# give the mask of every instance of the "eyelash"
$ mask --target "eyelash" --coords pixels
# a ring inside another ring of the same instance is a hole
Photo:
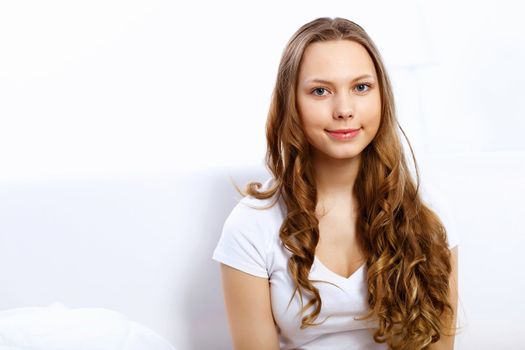
[[[312,93],[316,96],[321,97],[325,95],[319,95],[315,94],[315,91],[321,89],[327,90],[328,92],[328,89],[323,87],[316,87],[310,92]],[[368,90],[361,92],[365,92],[369,90],[372,86],[372,84],[368,83],[359,83],[355,85],[358,86],[363,85],[368,87]]]

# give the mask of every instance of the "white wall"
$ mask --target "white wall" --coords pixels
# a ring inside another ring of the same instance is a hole
[[[525,320],[523,303],[525,262],[520,258],[525,232],[518,220],[525,215],[523,179],[525,174],[525,113],[522,98],[525,80],[523,39],[525,31],[517,4],[510,1],[381,1],[377,2],[347,1],[184,2],[164,1],[55,1],[0,2],[0,284],[0,308],[46,305],[57,300],[71,306],[104,307],[120,311],[158,331],[180,349],[203,349],[229,343],[217,265],[210,259],[223,221],[236,199],[227,177],[231,175],[241,182],[253,178],[264,179],[265,120],[280,55],[288,38],[301,24],[320,16],[341,16],[355,21],[366,29],[381,50],[394,85],[399,119],[414,146],[424,180],[438,185],[455,212],[461,231],[460,264],[462,315],[466,328],[456,343],[458,349],[513,349],[521,345],[519,327]]]

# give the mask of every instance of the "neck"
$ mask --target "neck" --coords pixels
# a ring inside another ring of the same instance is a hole
[[[331,203],[335,202],[340,203],[346,203],[353,206],[354,200],[353,190],[355,182],[360,165],[360,154],[356,157],[348,159],[336,159],[316,154],[313,158],[313,164],[315,175],[315,179],[317,188],[318,202],[322,202]]]

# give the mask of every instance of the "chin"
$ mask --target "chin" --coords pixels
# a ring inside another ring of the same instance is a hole
[[[325,158],[341,160],[350,159],[354,158],[360,155],[362,151],[361,147],[357,149],[354,147],[348,148],[345,150],[339,147],[331,148],[333,147],[323,149],[314,147],[315,151],[313,152],[319,156]]]
[[[345,159],[348,160],[356,157],[360,155],[360,153],[359,153],[351,152],[353,153],[333,154],[329,155],[330,157],[334,159],[345,160]]]
[[[334,157],[343,158],[352,158],[359,155],[362,151],[362,149],[361,148],[357,149],[354,147],[350,148],[352,149],[340,150],[335,150],[337,151],[331,153]]]

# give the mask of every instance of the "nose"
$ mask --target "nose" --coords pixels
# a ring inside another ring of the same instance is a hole
[[[352,118],[354,114],[354,108],[350,97],[344,94],[340,94],[334,101],[333,116],[334,119],[341,119]]]

